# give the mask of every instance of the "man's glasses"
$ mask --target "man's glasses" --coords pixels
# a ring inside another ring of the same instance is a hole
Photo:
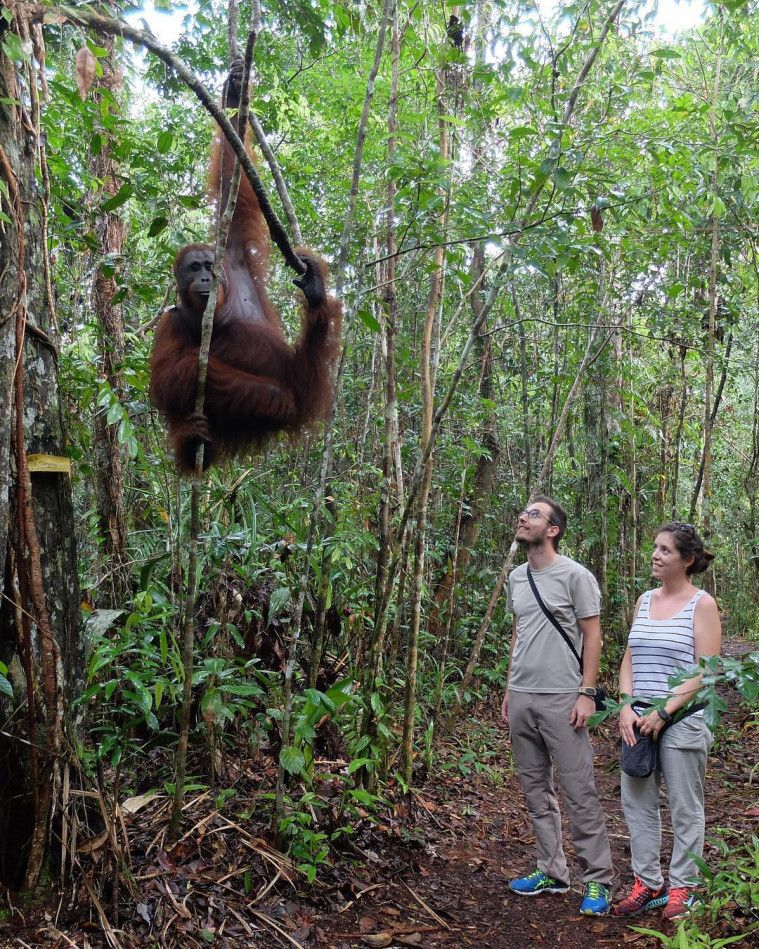
[[[541,518],[543,518],[552,524],[551,517],[544,514],[537,509],[530,509],[528,510],[524,510],[517,515],[517,520],[518,520],[524,517],[530,520],[535,520]]]

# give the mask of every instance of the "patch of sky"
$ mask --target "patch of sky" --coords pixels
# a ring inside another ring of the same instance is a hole
[[[648,22],[654,34],[665,39],[697,27],[704,21],[709,0],[647,0],[640,6],[640,17]],[[182,32],[184,19],[198,8],[198,4],[192,0],[182,3],[164,2],[157,5],[151,0],[146,0],[124,16],[134,26],[148,27],[161,43],[169,46],[176,42]],[[558,8],[562,7],[562,0],[536,0],[536,5],[541,15],[547,19],[554,19]]]

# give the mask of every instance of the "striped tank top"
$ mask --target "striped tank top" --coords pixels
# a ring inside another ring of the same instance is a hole
[[[672,691],[668,683],[668,678],[696,664],[693,625],[696,604],[704,591],[698,590],[688,603],[674,616],[665,620],[650,619],[650,605],[652,590],[644,593],[637,616],[631,627],[628,643],[632,658],[633,680],[633,695],[654,698],[668,696]]]

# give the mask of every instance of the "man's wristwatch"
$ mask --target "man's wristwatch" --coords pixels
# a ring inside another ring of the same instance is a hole
[[[664,722],[668,724],[672,722],[672,717],[670,713],[665,710],[667,709],[661,708],[657,708],[657,713]]]
[[[597,692],[597,688],[592,686],[583,686],[578,689],[578,693],[585,696],[596,699]]]

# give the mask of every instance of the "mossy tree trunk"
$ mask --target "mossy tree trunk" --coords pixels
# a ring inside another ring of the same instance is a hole
[[[61,471],[65,455],[57,373],[57,352],[46,248],[46,174],[39,132],[39,100],[34,62],[43,62],[41,32],[18,16],[10,25],[0,20],[5,49],[34,49],[34,59],[17,64],[0,51],[0,97],[5,104],[0,111],[0,186],[4,233],[0,248],[0,562],[0,659],[9,688],[0,692],[0,719],[5,723],[0,740],[0,882],[12,888],[34,888],[52,851],[51,815],[58,791],[61,763],[65,760],[64,709],[70,708],[78,671],[84,668],[78,619],[79,609],[71,482],[68,474]],[[50,456],[56,461],[45,468],[34,455]]]

